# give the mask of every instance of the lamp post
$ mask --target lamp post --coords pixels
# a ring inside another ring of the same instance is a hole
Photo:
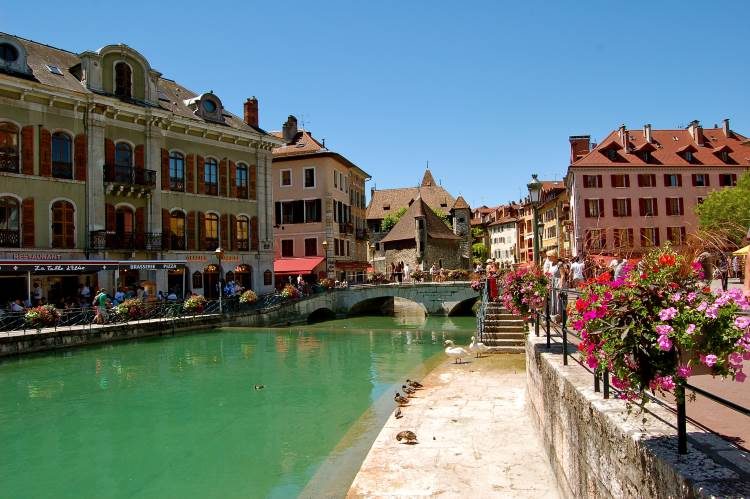
[[[223,291],[223,284],[222,280],[223,272],[222,263],[222,259],[224,255],[224,251],[219,245],[214,252],[215,256],[217,257],[218,263],[218,270],[219,272],[218,281],[219,305],[220,314],[224,315],[223,314],[223,303],[222,299]]]
[[[322,240],[322,244],[325,260],[325,273],[327,279],[329,277],[328,264],[328,250],[327,252],[328,243],[326,239]]]
[[[542,184],[538,179],[536,174],[532,174],[532,180],[527,186],[529,193],[529,199],[532,206],[533,214],[532,231],[533,229],[533,255],[535,264],[539,262],[539,253],[540,249],[539,246],[538,213],[538,207],[540,199]]]

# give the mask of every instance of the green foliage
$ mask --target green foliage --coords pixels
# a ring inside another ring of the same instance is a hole
[[[476,227],[471,229],[471,232],[473,239],[478,240],[476,239],[481,239],[483,238],[485,233],[483,229],[481,228]]]
[[[452,226],[449,220],[448,214],[444,212],[439,208],[435,209],[433,209],[433,211],[443,222],[447,227],[452,229]]]
[[[381,232],[389,232],[398,222],[402,216],[406,213],[407,209],[405,207],[400,209],[395,213],[386,215],[381,222]]]
[[[473,260],[474,264],[479,263],[483,263],[487,258],[488,254],[488,250],[485,244],[480,242],[481,243],[476,243],[472,245],[472,250]]]
[[[740,246],[750,224],[750,172],[746,172],[738,180],[736,187],[723,189],[711,192],[700,205],[696,206],[696,212],[699,218],[701,228],[706,229],[718,230],[726,233],[727,237],[733,242]]]

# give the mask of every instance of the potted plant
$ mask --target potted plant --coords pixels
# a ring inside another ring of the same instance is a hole
[[[286,284],[281,292],[281,297],[287,300],[296,299],[300,298],[301,294],[299,290],[294,286],[290,284]]]
[[[252,290],[247,289],[249,290],[246,290],[240,295],[239,302],[245,304],[251,304],[256,302],[258,298],[257,294]]]
[[[141,300],[136,298],[132,298],[123,301],[114,308],[114,312],[117,317],[124,321],[135,320],[145,317],[145,303]]]
[[[24,316],[25,322],[31,327],[35,328],[39,332],[44,327],[51,327],[56,326],[60,319],[60,314],[56,308],[52,305],[42,305],[28,309]]]
[[[192,295],[185,300],[183,304],[183,310],[188,313],[192,313],[194,314],[203,312],[206,306],[207,302],[206,298],[201,295]]]
[[[501,282],[503,286],[503,291],[499,298],[502,302],[505,308],[512,313],[528,319],[533,311],[540,310],[543,308],[548,294],[549,280],[541,271],[537,266],[529,268],[523,268],[516,271],[510,271],[505,274]]]
[[[413,281],[418,282],[423,282],[427,275],[427,273],[419,269],[414,269],[416,270],[411,271],[410,276]]]

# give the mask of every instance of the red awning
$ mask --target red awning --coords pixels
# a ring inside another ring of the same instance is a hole
[[[308,257],[304,258],[282,258],[274,260],[274,274],[288,274],[292,275],[313,273],[314,269],[323,262],[324,257]]]

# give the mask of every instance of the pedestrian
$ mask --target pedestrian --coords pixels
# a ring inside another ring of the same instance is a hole
[[[732,259],[732,276],[735,278],[740,279],[742,278],[739,255],[735,255]]]
[[[572,287],[578,287],[584,280],[584,265],[583,260],[580,256],[576,256],[573,262],[570,266],[571,275],[572,281]]]
[[[33,303],[35,306],[39,305],[41,301],[43,296],[43,292],[39,282],[35,281],[32,295],[33,299]]]
[[[728,286],[728,280],[729,266],[727,257],[721,253],[719,253],[718,258],[717,266],[719,273],[719,277],[721,281],[722,290],[727,292]]]
[[[107,303],[109,299],[107,293],[105,289],[101,289],[94,298],[92,303],[96,308],[96,314],[94,320],[95,323],[100,324],[106,323],[108,318],[107,309]]]
[[[407,262],[404,266],[403,270],[404,274],[404,279],[405,281],[409,281],[410,279],[410,268]]]

